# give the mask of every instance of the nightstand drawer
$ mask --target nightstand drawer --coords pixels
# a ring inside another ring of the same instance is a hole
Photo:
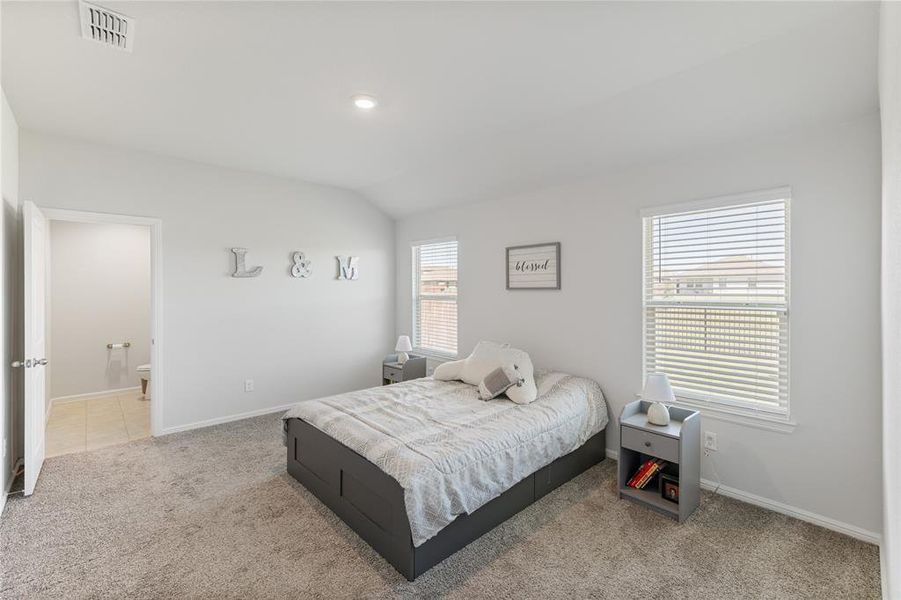
[[[397,368],[385,365],[383,369],[383,378],[393,382],[399,382],[403,381],[403,368]]]
[[[621,429],[621,445],[629,449],[675,463],[679,463],[679,440],[669,437],[643,431],[624,425]]]

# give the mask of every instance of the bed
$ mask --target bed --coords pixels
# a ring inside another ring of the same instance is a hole
[[[403,575],[411,581],[464,546],[604,458],[607,409],[600,387],[592,380],[559,373],[537,373],[538,399],[529,405],[517,405],[502,397],[486,402],[479,400],[475,386],[426,378],[299,403],[283,416],[288,472],[331,509]]]

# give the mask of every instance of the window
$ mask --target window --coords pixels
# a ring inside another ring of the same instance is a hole
[[[458,268],[456,240],[442,240],[413,245],[413,347],[420,353],[442,357],[457,357],[457,280]]]
[[[644,243],[643,279],[644,331],[644,373],[666,372],[680,401],[741,415],[770,416],[782,421],[788,418],[789,263],[789,190],[782,189],[643,213]]]

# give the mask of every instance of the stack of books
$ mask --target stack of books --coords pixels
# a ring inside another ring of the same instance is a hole
[[[653,477],[658,473],[666,466],[666,462],[660,459],[654,458],[644,462],[638,470],[627,483],[627,486],[638,489],[644,489]]]

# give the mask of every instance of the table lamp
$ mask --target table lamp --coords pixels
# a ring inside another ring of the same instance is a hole
[[[675,397],[669,381],[667,375],[662,373],[652,373],[647,376],[644,388],[641,395],[641,399],[652,403],[647,411],[647,417],[648,423],[655,425],[664,426],[669,423],[670,417],[668,409],[663,403],[666,402],[671,403],[675,402]]]
[[[409,355],[407,353],[413,350],[409,336],[405,335],[400,335],[397,341],[395,349],[397,353],[397,361],[399,364],[403,364],[409,359]]]

